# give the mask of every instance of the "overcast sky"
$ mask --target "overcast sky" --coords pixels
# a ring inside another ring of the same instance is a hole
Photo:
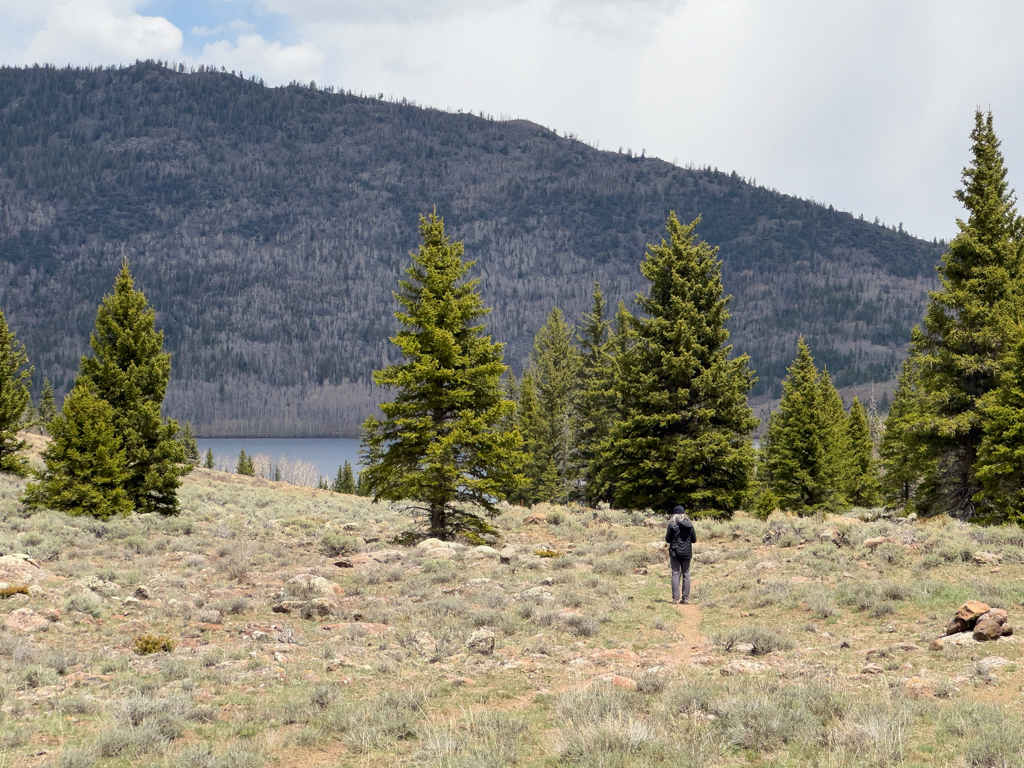
[[[678,163],[715,166],[789,193],[904,227],[921,237],[951,237],[961,209],[952,196],[967,158],[975,107],[992,108],[1013,184],[1024,177],[1024,43],[1024,3],[1005,0],[505,0],[39,0],[0,0],[0,63],[113,64],[148,58],[222,65],[277,85],[294,80],[407,98],[424,105],[526,118],[607,149],[627,148]]]

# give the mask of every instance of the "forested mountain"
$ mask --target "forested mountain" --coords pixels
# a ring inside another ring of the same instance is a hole
[[[418,215],[435,209],[476,262],[493,337],[508,344],[505,357],[518,371],[547,312],[556,304],[572,319],[588,308],[595,279],[611,301],[630,299],[643,283],[638,268],[647,242],[659,241],[670,209],[684,222],[702,214],[698,233],[721,250],[725,290],[732,295],[732,343],[752,356],[760,398],[776,393],[802,333],[840,386],[893,377],[913,324],[919,320],[942,247],[817,204],[751,185],[734,173],[680,168],[660,160],[599,150],[526,121],[503,121],[302,86],[270,88],[227,72],[176,70],[154,63],[112,69],[0,68],[0,304],[36,366],[38,380],[48,375],[59,394],[70,388],[101,298],[108,291],[124,254],[158,314],[174,364],[166,411],[208,435],[353,435],[374,401],[369,373],[396,355],[387,338],[394,329],[392,293],[417,241]]]

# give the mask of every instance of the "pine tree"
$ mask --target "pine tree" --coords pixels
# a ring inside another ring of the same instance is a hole
[[[820,401],[822,410],[821,427],[824,432],[825,461],[822,467],[821,481],[835,490],[830,504],[832,509],[848,508],[847,490],[853,479],[855,472],[851,458],[851,447],[849,441],[848,418],[842,399],[835,387],[826,367],[819,376]]]
[[[190,466],[198,466],[201,460],[201,456],[195,436],[189,421],[186,421],[180,438],[186,462]]]
[[[672,212],[667,221],[669,240],[649,247],[640,271],[650,282],[649,295],[637,295],[637,303],[646,315],[629,320],[636,341],[615,360],[615,384],[621,416],[611,429],[601,472],[614,478],[614,504],[628,508],[669,509],[678,502],[696,511],[730,512],[738,507],[748,488],[755,457],[749,434],[757,424],[745,399],[754,382],[746,355],[730,360],[727,299],[723,293],[717,250],[695,237],[699,219],[684,227]]]
[[[255,476],[255,467],[253,457],[245,452],[244,446],[240,451],[240,453],[236,462],[236,473],[245,476]]]
[[[464,262],[462,242],[453,242],[445,235],[443,220],[434,214],[421,218],[420,229],[424,241],[394,296],[403,309],[395,314],[403,328],[392,339],[408,361],[374,372],[375,384],[395,389],[395,399],[380,406],[385,418],[369,417],[364,424],[363,451],[367,466],[360,475],[376,499],[413,500],[428,514],[430,535],[447,540],[460,533],[474,540],[494,529],[476,509],[491,517],[497,514],[496,501],[514,484],[521,442],[519,434],[498,429],[515,406],[503,397],[500,380],[505,371],[502,346],[484,335],[483,317],[490,311],[480,301],[477,279],[465,279],[474,262]]]
[[[90,338],[92,357],[83,357],[80,366],[80,376],[88,377],[95,386],[97,395],[113,408],[115,429],[126,452],[128,476],[124,486],[137,512],[158,512],[162,514],[175,514],[179,509],[176,491],[188,470],[182,445],[176,438],[178,426],[175,421],[161,418],[161,409],[170,375],[170,354],[163,352],[163,332],[155,330],[155,313],[141,291],[136,290],[126,259],[115,281],[113,294],[106,296],[98,309],[95,329]]]
[[[282,482],[282,473],[279,465],[275,465],[273,469],[273,482]]]
[[[61,511],[71,515],[84,515],[106,520],[114,516],[130,514],[133,506],[124,486],[127,478],[126,455],[114,425],[115,415],[111,406],[97,395],[92,382],[82,376],[64,401],[62,412],[54,416],[50,424],[52,440],[43,453],[45,468],[38,482],[29,483],[23,499],[29,508],[43,507]]]
[[[211,470],[215,468],[215,461],[213,452],[212,447],[209,447],[206,453],[204,462],[203,466],[207,469],[211,469]]]
[[[887,506],[913,511],[917,490],[923,477],[935,475],[930,471],[928,454],[915,444],[916,436],[914,426],[921,420],[918,411],[922,401],[920,378],[921,361],[913,345],[907,358],[903,363],[894,397],[884,424],[879,452],[882,473],[881,484],[883,498]]]
[[[29,386],[33,367],[27,367],[28,359],[24,349],[8,326],[4,315],[0,311],[0,471],[24,477],[28,474],[28,463],[22,452],[27,443],[18,437],[18,433],[30,424],[28,411],[31,404]]]
[[[509,499],[518,505],[528,506],[553,498],[557,491],[557,482],[551,482],[553,467],[551,463],[551,453],[544,443],[546,429],[532,373],[528,367],[517,387],[518,399],[515,404],[514,417],[514,426],[523,441],[519,462],[515,469],[519,477],[513,476],[512,486],[505,490]]]
[[[524,404],[524,413],[529,414],[520,425],[520,431],[531,455],[527,460],[524,472],[527,484],[533,489],[531,502],[546,501],[565,503],[576,495],[578,478],[572,458],[572,449],[575,441],[573,429],[576,424],[575,398],[581,364],[579,352],[573,344],[573,332],[566,322],[560,309],[556,307],[550,313],[545,324],[537,331],[530,359],[530,366],[524,377],[524,385],[535,389],[536,409]]]
[[[619,390],[618,382],[619,368],[615,361],[623,360],[636,342],[636,337],[633,326],[634,318],[627,309],[624,302],[620,300],[610,329],[607,347],[609,367],[605,374],[607,386],[606,399],[608,410],[606,416],[608,429],[601,442],[597,444],[594,456],[587,473],[591,479],[588,484],[587,499],[610,503],[615,499],[619,479],[611,463],[614,456],[612,449],[612,428],[622,417],[621,403],[617,394]]]
[[[989,506],[986,522],[1003,522],[1024,523],[1024,340],[1016,344],[1001,371],[998,386],[981,398],[978,407],[985,427],[977,465],[977,477]]]
[[[957,220],[959,230],[938,268],[941,289],[931,293],[922,329],[916,331],[911,342],[920,358],[918,406],[912,409],[916,421],[908,427],[914,439],[905,446],[920,453],[908,464],[928,469],[916,492],[915,507],[926,513],[944,512],[960,518],[971,518],[979,501],[985,506],[974,470],[983,438],[984,421],[978,407],[979,401],[996,386],[1001,358],[1012,348],[1013,327],[1021,316],[1016,304],[1020,274],[1020,244],[1022,225],[1015,208],[1015,198],[1006,181],[1007,172],[994,130],[991,112],[985,115],[978,111],[972,136],[972,162],[963,172],[963,188],[955,194],[969,212],[966,220]]]
[[[576,474],[580,477],[583,499],[592,506],[601,501],[598,462],[599,448],[607,438],[614,418],[614,390],[612,382],[613,361],[610,336],[611,323],[605,319],[606,305],[599,284],[595,282],[591,312],[581,318],[581,329],[577,337],[581,352],[581,360],[576,410],[577,423],[574,428],[573,460]]]
[[[337,493],[352,494],[356,494],[356,485],[352,466],[349,461],[345,460],[343,464],[339,468],[336,478],[332,486],[332,490]]]
[[[782,384],[783,391],[778,410],[772,414],[762,448],[762,475],[770,492],[781,508],[803,514],[823,510],[833,510],[841,506],[841,488],[837,487],[836,465],[828,444],[833,431],[826,421],[823,395],[828,391],[822,385],[809,348],[802,338],[798,342],[798,353]]]
[[[38,408],[40,423],[48,435],[49,433],[48,426],[57,412],[54,391],[51,383],[48,378],[44,378],[43,388],[40,397],[39,410]]]
[[[868,412],[860,402],[858,398],[854,398],[846,422],[848,453],[848,472],[846,492],[849,503],[854,506],[867,508],[876,507],[881,503],[881,493]]]

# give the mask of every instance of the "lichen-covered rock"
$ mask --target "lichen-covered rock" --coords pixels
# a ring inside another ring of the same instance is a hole
[[[741,675],[760,674],[765,672],[769,669],[768,665],[758,662],[746,660],[736,660],[728,663],[721,668],[720,674],[727,676]]]
[[[979,565],[995,565],[1000,564],[1002,560],[1002,556],[996,553],[982,551],[975,552],[973,558],[975,563]]]
[[[475,631],[470,635],[466,642],[466,646],[469,651],[482,654],[489,654],[493,653],[495,642],[495,636],[494,631],[484,628]]]

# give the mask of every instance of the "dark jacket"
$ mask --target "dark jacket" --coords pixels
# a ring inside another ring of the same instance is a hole
[[[679,524],[673,522],[669,523],[664,540],[669,544],[669,551],[672,556],[678,559],[692,559],[692,544],[697,541],[694,527],[691,521],[686,520]]]

